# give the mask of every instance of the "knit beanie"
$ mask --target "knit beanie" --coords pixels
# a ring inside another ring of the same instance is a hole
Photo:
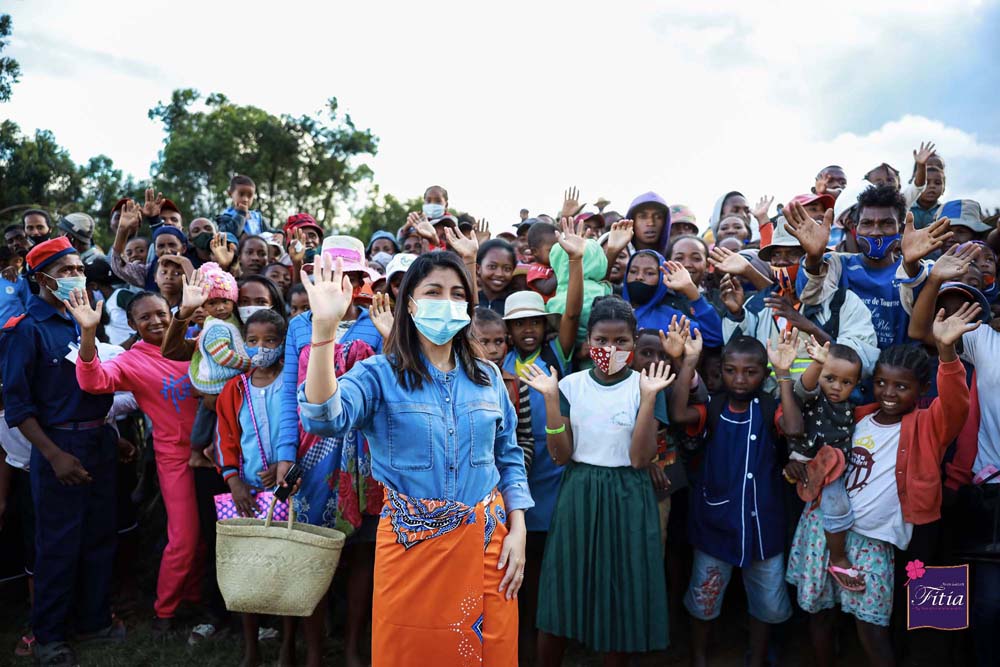
[[[207,262],[201,265],[200,270],[203,278],[209,286],[207,299],[221,298],[228,299],[234,302],[238,302],[238,288],[236,280],[230,273],[223,271],[217,263],[213,262]]]

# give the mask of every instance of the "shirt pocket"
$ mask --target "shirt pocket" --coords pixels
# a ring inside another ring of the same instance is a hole
[[[403,402],[392,404],[388,412],[388,435],[390,455],[390,465],[394,470],[407,471],[425,471],[432,469],[433,459],[434,435],[435,421],[442,422],[442,415],[440,409],[432,404]]]
[[[494,449],[496,440],[496,434],[501,429],[502,415],[499,406],[495,403],[487,401],[477,401],[463,404],[458,406],[459,414],[463,414],[468,423],[471,445],[471,466],[482,467],[495,465]]]

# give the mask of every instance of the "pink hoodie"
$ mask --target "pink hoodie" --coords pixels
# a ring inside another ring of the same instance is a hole
[[[105,394],[117,391],[130,391],[135,395],[139,408],[152,420],[154,440],[161,446],[177,443],[188,449],[197,405],[188,374],[189,362],[170,361],[162,356],[159,347],[139,340],[130,349],[104,364],[97,356],[89,362],[77,359],[76,374],[80,387],[91,394]]]

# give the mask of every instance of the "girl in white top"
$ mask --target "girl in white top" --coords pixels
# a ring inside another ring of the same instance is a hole
[[[616,295],[594,300],[587,328],[590,356],[596,367],[558,379],[531,365],[524,370],[524,380],[546,398],[548,452],[557,465],[566,465],[543,560],[538,599],[537,625],[539,629],[538,665],[559,665],[568,638],[605,655],[605,664],[627,664],[628,654],[666,649],[668,641],[666,600],[657,502],[647,467],[656,455],[658,422],[667,423],[667,411],[662,392],[674,379],[664,361],[639,374],[629,368],[636,342],[636,321],[631,306]]]

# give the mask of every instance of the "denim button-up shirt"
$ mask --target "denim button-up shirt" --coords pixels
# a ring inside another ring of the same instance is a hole
[[[360,430],[369,443],[374,477],[395,491],[415,498],[456,500],[470,506],[478,504],[496,487],[501,493],[508,511],[529,509],[534,505],[528,489],[523,454],[516,441],[517,416],[498,371],[492,364],[482,364],[491,379],[491,386],[476,385],[460,367],[446,373],[428,365],[431,381],[424,381],[420,389],[403,389],[388,358],[381,355],[363,361],[338,380],[338,390],[323,405],[306,402],[303,384],[298,390],[300,417],[305,431],[322,436],[341,436],[353,429]]]

